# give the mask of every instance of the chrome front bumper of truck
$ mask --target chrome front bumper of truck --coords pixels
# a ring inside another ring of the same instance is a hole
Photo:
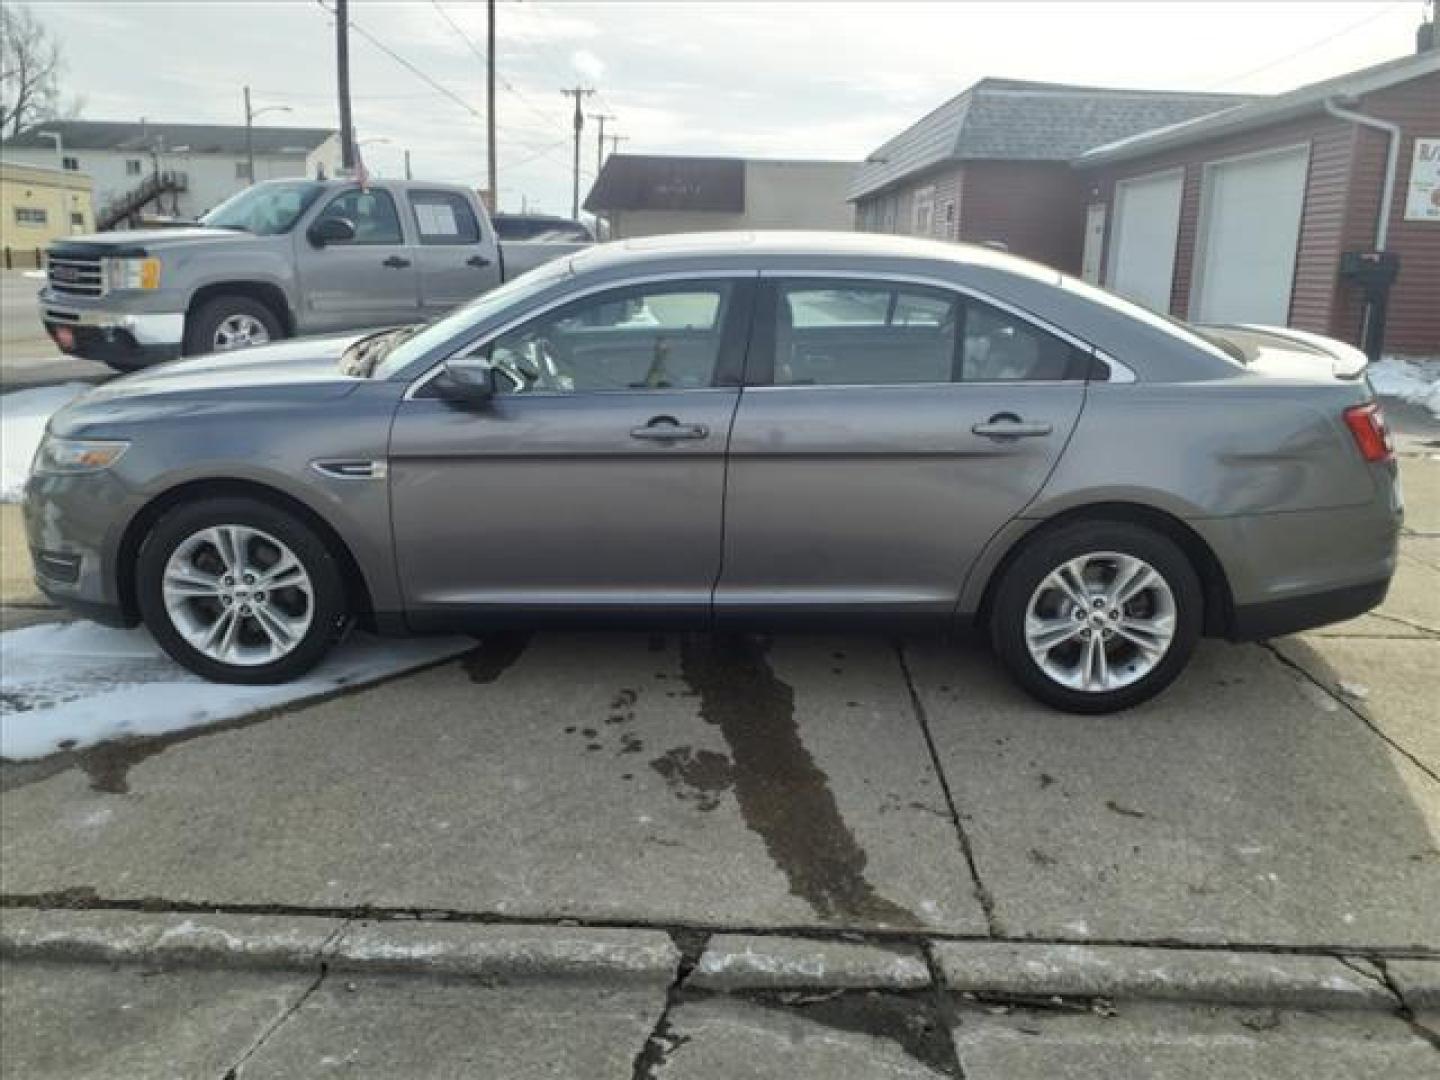
[[[39,296],[41,322],[62,352],[124,367],[137,367],[181,356],[185,317],[184,312],[144,312],[78,304],[68,297],[57,297],[43,290]]]

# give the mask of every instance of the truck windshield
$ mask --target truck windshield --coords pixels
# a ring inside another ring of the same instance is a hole
[[[321,183],[309,181],[266,183],[245,189],[208,212],[200,218],[202,225],[214,228],[239,230],[257,235],[273,235],[287,232],[325,187]]]

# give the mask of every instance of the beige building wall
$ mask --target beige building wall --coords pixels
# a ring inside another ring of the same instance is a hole
[[[0,161],[0,247],[6,266],[36,267],[36,249],[42,250],[55,239],[94,231],[93,185],[90,177],[72,172]]]
[[[606,212],[613,239],[696,232],[765,229],[854,231],[855,227],[855,207],[846,197],[857,164],[849,162],[777,161],[745,161],[745,211],[741,213],[631,210]]]

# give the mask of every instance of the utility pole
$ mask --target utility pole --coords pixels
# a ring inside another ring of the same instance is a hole
[[[407,147],[404,151],[404,167],[405,179],[409,180],[413,179],[411,165],[411,152]]]
[[[619,143],[623,141],[629,141],[629,137],[620,135],[612,135],[610,140],[611,142],[611,153],[612,155],[618,152]]]
[[[605,124],[607,120],[617,119],[615,115],[599,114],[591,114],[591,119],[598,122],[597,153],[597,163],[596,167],[597,177],[603,165],[603,154],[605,138]]]
[[[496,125],[496,7],[495,0],[487,0],[487,159],[488,184],[493,205],[498,208],[497,150]]]
[[[352,126],[349,73],[348,32],[348,0],[336,0],[336,50],[342,171],[351,172],[355,166],[354,134]]]
[[[575,101],[573,121],[574,134],[572,202],[572,218],[578,221],[580,204],[579,194],[580,180],[580,161],[581,139],[584,121],[584,114],[582,108],[582,97],[593,95],[594,89],[578,85],[576,87],[560,91],[566,96],[573,96]]]

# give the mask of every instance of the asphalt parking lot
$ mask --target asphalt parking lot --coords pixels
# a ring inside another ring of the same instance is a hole
[[[0,767],[4,915],[61,919],[70,909],[395,923],[412,920],[563,931],[572,926],[661,937],[690,958],[645,987],[552,981],[535,990],[536,1076],[587,1046],[597,1076],[728,1075],[718,1062],[765,1061],[738,1075],[826,1074],[826,1061],[873,1060],[870,1075],[1063,1075],[1057,1062],[1126,1074],[1124,1063],[1184,1036],[1220,1048],[1239,1030],[1296,1075],[1326,1075],[1340,1063],[1434,1061],[1435,1030],[1384,1014],[1345,1012],[1325,1033],[1349,1049],[1325,1062],[1284,1050],[1307,1040],[1308,1012],[1262,1028],[1188,1004],[1127,1006],[1096,1042],[1093,1012],[1041,1014],[1018,1048],[1010,1004],[989,1012],[967,999],[932,1024],[951,1032],[938,1051],[905,993],[874,996],[853,1016],[841,996],[810,1012],[765,997],[684,997],[675,973],[724,932],[920,949],[933,966],[936,943],[1192,947],[1238,955],[1349,956],[1360,964],[1440,958],[1440,459],[1421,447],[1401,458],[1408,513],[1400,570],[1384,607],[1354,622],[1260,645],[1203,644],[1190,671],[1161,699],[1121,716],[1082,718],[1047,711],[1018,694],[982,647],[943,640],[820,635],[722,639],[682,635],[558,633],[488,636],[464,656],[365,689],[159,738],[132,739]],[[243,1056],[246,1075],[313,1075],[303,1063],[355,1046],[378,1077],[395,1046],[374,1034],[412,1009],[456,1020],[428,1050],[461,1055],[466,1009],[502,1026],[526,996],[366,971],[353,980],[220,968],[175,971],[141,991],[126,967],[36,965],[19,959],[10,977],[57,1010],[123,997],[148,1018],[149,1034],[109,1034],[111,1054],[161,1046],[217,1076]],[[24,1021],[35,1075],[82,1075],[82,1040],[11,1007]],[[7,599],[32,605],[16,555],[13,507],[4,507]],[[11,607],[7,620],[51,617],[42,607]]]

